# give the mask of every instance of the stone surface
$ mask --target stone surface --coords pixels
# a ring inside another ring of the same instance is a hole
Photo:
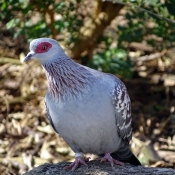
[[[88,165],[88,167],[87,167],[83,165],[73,172],[69,170],[66,170],[63,168],[71,163],[65,162],[64,162],[56,164],[47,163],[34,168],[30,171],[23,174],[24,175],[133,175],[131,174],[138,175],[175,175],[175,170],[170,168],[155,168],[140,166],[133,166],[129,164],[125,164],[124,166],[119,166],[115,165],[114,168],[111,167],[109,163],[101,163],[97,160],[95,160],[87,163]]]

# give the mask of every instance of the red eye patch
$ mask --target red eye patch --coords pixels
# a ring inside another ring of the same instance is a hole
[[[36,46],[35,53],[43,53],[48,51],[52,46],[49,42],[44,42],[40,43],[37,47]]]

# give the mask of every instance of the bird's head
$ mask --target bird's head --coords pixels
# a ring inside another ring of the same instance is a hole
[[[39,61],[43,65],[48,63],[55,59],[58,59],[65,55],[64,51],[63,50],[56,40],[55,40],[48,38],[38,38],[40,39],[35,39],[31,41],[30,46],[30,51],[24,59],[23,62],[26,62],[34,58],[35,59]]]

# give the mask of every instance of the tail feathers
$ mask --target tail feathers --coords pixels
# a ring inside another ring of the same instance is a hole
[[[120,161],[125,163],[129,163],[136,166],[141,165],[140,161],[136,158],[134,154],[130,151],[131,155],[131,156],[125,159],[122,159],[122,155],[120,156],[119,157],[117,152],[115,152],[111,154],[112,158]]]
[[[136,166],[138,165],[142,165],[141,164],[139,161],[131,151],[128,145],[124,144],[122,145],[121,145],[120,149],[119,149],[115,152],[111,153],[112,158],[120,161],[125,163],[129,163]],[[105,155],[101,155],[99,156],[103,156]]]
[[[122,162],[129,163],[133,165],[141,165],[141,163],[139,161],[131,151],[129,147],[130,146],[123,143],[123,145],[121,145],[120,149],[119,149],[115,152],[110,155],[113,157],[113,158]]]

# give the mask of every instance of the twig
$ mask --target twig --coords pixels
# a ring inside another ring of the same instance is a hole
[[[132,61],[136,62],[141,61],[141,62],[153,60],[161,57],[166,54],[167,50],[163,50],[162,52],[152,53],[154,54],[147,55],[132,59]]]
[[[11,63],[12,64],[21,65],[22,64],[19,60],[11,58],[3,57],[1,57],[0,60],[0,64]]]
[[[115,3],[116,3],[130,7],[133,7],[141,11],[146,12],[151,15],[160,19],[166,20],[167,22],[171,24],[175,24],[175,21],[172,20],[163,16],[150,11],[144,8],[137,6],[133,4],[126,3],[116,0],[103,0],[105,1],[109,1]]]
[[[45,21],[46,23],[50,28],[52,32],[52,36],[54,40],[55,39],[58,33],[55,27],[55,22],[54,13],[53,9],[50,10],[47,6],[45,10],[44,8]],[[48,23],[46,19],[47,18],[46,14],[48,14],[50,18],[50,20],[51,20],[49,24]]]
[[[6,109],[5,122],[5,129],[8,133],[8,117],[10,109],[9,101],[8,100],[5,96],[1,95],[0,96],[4,101],[6,105]]]

